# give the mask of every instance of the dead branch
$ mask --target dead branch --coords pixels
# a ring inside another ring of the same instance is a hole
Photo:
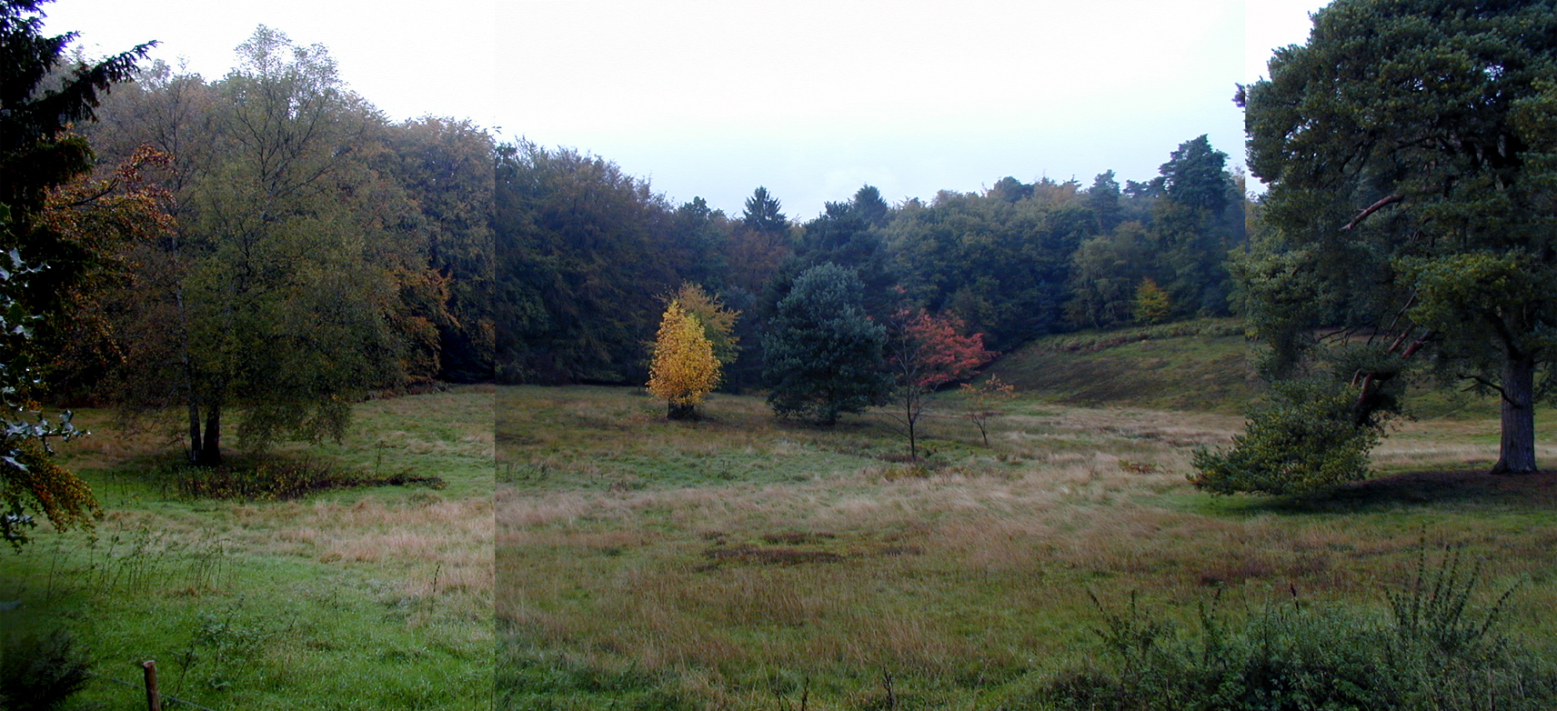
[[[1394,194],[1381,199],[1365,209],[1355,217],[1351,221],[1341,228],[1342,231],[1350,231],[1363,220],[1384,207],[1390,204],[1404,200],[1404,196],[1399,194]]]

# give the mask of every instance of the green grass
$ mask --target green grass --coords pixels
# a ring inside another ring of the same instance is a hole
[[[1497,447],[1484,441],[1489,422],[1469,419],[1406,422],[1382,448],[1378,460],[1392,479],[1304,500],[1216,498],[1194,491],[1184,480],[1193,447],[1221,444],[1243,424],[1237,412],[1152,409],[1139,404],[1170,401],[1172,393],[1084,407],[1048,393],[1020,398],[993,422],[989,447],[957,413],[958,397],[943,394],[925,428],[935,452],[928,467],[905,464],[906,443],[880,414],[854,418],[831,430],[776,421],[757,397],[715,396],[702,423],[668,423],[661,405],[632,388],[515,388],[498,391],[498,708],[798,708],[804,695],[810,708],[1024,708],[1047,678],[1095,652],[1100,619],[1087,591],[1116,607],[1134,591],[1163,615],[1192,627],[1196,605],[1219,593],[1234,618],[1288,599],[1344,605],[1381,615],[1387,591],[1406,584],[1422,551],[1451,545],[1488,562],[1481,603],[1520,583],[1506,608],[1513,640],[1557,661],[1557,579],[1550,564],[1557,522],[1550,475],[1492,483],[1465,474],[1411,481],[1407,472],[1458,471],[1490,465]],[[1217,358],[1224,345],[1180,346],[1174,359]],[[1552,413],[1542,412],[1542,441],[1551,441]],[[1197,379],[1183,375],[1176,388],[1194,388]]]
[[[1261,385],[1248,359],[1246,341],[1237,320],[1210,319],[1186,323],[1095,333],[1070,334],[1040,339],[1000,359],[989,371],[1023,391],[1051,402],[1083,406],[1113,405],[1160,409],[1202,410],[1229,413],[1241,413],[1243,403],[1258,393]]]
[[[19,554],[3,552],[0,600],[21,601],[21,608],[0,614],[13,630],[66,628],[86,646],[98,675],[139,683],[141,660],[156,659],[164,692],[216,709],[462,709],[489,705],[492,686],[492,390],[462,389],[452,392],[374,401],[356,407],[356,425],[344,442],[283,448],[279,456],[310,459],[348,472],[437,476],[448,482],[445,489],[391,486],[327,491],[301,500],[246,502],[186,499],[168,485],[178,460],[158,432],[124,434],[106,412],[81,412],[76,420],[96,433],[64,448],[64,458],[95,490],[108,515],[92,533],[43,531]],[[138,708],[145,703],[139,691],[98,679],[73,701],[80,708]]]

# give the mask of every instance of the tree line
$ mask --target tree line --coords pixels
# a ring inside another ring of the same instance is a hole
[[[697,283],[740,317],[734,334],[742,345],[739,355],[725,370],[725,388],[763,388],[764,337],[801,273],[827,263],[849,271],[860,281],[861,310],[882,324],[907,304],[956,317],[1000,351],[1046,334],[1198,315],[1229,315],[1238,305],[1226,258],[1245,244],[1243,178],[1227,169],[1227,157],[1203,136],[1181,143],[1154,179],[1120,185],[1112,170],[1097,176],[1090,186],[1041,178],[1029,184],[1010,176],[977,193],[940,192],[929,200],[909,199],[891,205],[869,184],[809,220],[790,219],[776,196],[757,186],[739,215],[727,215],[698,198],[677,206],[604,158],[524,142],[499,147],[494,190],[494,229],[499,257],[495,312],[500,323],[496,374],[500,381],[523,383],[642,383],[649,370],[643,344],[653,338],[668,296],[683,283]]]
[[[129,413],[181,413],[191,463],[220,464],[225,437],[234,430],[247,448],[261,448],[277,439],[339,437],[349,421],[350,405],[369,391],[433,381],[490,381],[496,330],[490,307],[492,283],[491,178],[495,141],[470,121],[431,117],[394,124],[342,82],[326,47],[301,45],[263,25],[237,49],[238,66],[216,81],[175,70],[160,61],[125,73],[73,123],[60,126],[57,139],[82,145],[84,161],[67,180],[42,192],[19,248],[24,261],[48,265],[49,282],[29,303],[45,319],[38,332],[39,367],[56,398],[118,405]],[[39,58],[30,91],[48,97],[49,87],[86,62],[61,55]]]
[[[1264,347],[1260,370],[1279,385],[1237,448],[1201,456],[1202,483],[1214,490],[1282,490],[1288,481],[1356,478],[1412,372],[1498,396],[1503,412],[1500,472],[1535,471],[1534,405],[1553,394],[1553,153],[1557,14],[1548,3],[1519,0],[1466,15],[1440,0],[1340,0],[1317,15],[1309,45],[1278,50],[1268,79],[1242,90],[1252,169],[1271,189],[1257,202],[1204,135],[1181,143],[1151,180],[1120,182],[1111,170],[1091,182],[1003,178],[984,190],[889,202],[869,184],[808,220],[788,217],[778,197],[757,186],[737,216],[695,198],[678,206],[602,157],[520,141],[503,143],[469,120],[433,117],[393,123],[343,83],[325,46],[303,46],[263,25],[238,48],[236,68],[214,80],[144,61],[148,44],[97,62],[67,52],[74,35],[44,36],[38,0],[3,0],[0,125],[0,374],[10,417],[3,452],[6,539],[15,540],[41,501],[87,503],[68,474],[47,465],[47,440],[75,436],[67,420],[18,420],[44,396],[115,404],[128,413],[177,414],[192,464],[218,465],[229,429],[253,449],[282,438],[340,437],[354,402],[369,391],[437,380],[525,383],[646,383],[668,303],[676,302],[695,321],[725,312],[729,331],[709,346],[727,389],[767,388],[776,410],[824,420],[881,398],[881,380],[912,348],[887,349],[892,337],[954,330],[998,352],[1049,333],[1238,312]],[[854,378],[791,376],[817,364],[814,330],[825,327],[873,363]],[[1309,461],[1287,442],[1326,442]],[[81,506],[56,511],[63,522],[84,517]],[[912,430],[913,398],[902,409]]]

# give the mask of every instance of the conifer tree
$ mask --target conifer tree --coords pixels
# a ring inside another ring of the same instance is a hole
[[[884,369],[885,330],[867,316],[861,305],[863,287],[855,271],[828,262],[809,269],[796,278],[790,292],[777,304],[777,313],[764,340],[765,378],[771,386],[768,403],[780,417],[805,417],[825,426],[835,424],[840,414],[883,403],[891,387],[891,379]]]

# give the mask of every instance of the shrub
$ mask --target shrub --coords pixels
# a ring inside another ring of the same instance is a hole
[[[1270,403],[1256,407],[1250,414],[1245,434],[1234,436],[1232,447],[1225,450],[1196,449],[1192,462],[1197,472],[1189,477],[1196,487],[1216,494],[1257,493],[1277,495],[1309,493],[1349,481],[1361,480],[1369,476],[1368,453],[1379,441],[1383,428],[1382,420],[1370,416],[1359,423],[1354,408],[1357,394],[1349,388],[1318,381],[1292,381],[1273,384]]]
[[[88,675],[86,654],[76,646],[73,636],[61,629],[45,635],[7,636],[0,645],[0,707],[14,711],[44,711],[56,708],[85,685]]]
[[[438,476],[421,476],[405,471],[382,475],[337,469],[328,462],[275,456],[256,456],[237,460],[216,467],[180,466],[171,469],[171,484],[180,496],[193,499],[239,500],[248,501],[297,499],[321,491],[366,487],[421,485],[436,489],[443,489],[447,483]]]
[[[1507,710],[1549,711],[1557,702],[1557,669],[1494,631],[1505,595],[1485,613],[1476,614],[1468,604],[1479,581],[1479,566],[1462,575],[1457,554],[1449,553],[1433,572],[1423,556],[1413,583],[1404,591],[1387,593],[1391,614],[1388,619],[1344,607],[1287,602],[1271,605],[1238,625],[1228,624],[1214,604],[1201,606],[1197,634],[1143,611],[1133,596],[1122,612],[1112,612],[1094,598],[1104,623],[1097,631],[1104,647],[1099,657],[1047,680],[1028,701],[1063,709],[1330,711],[1385,709],[1449,711]]]

